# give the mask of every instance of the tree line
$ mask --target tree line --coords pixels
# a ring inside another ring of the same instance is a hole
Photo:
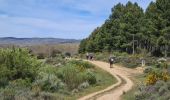
[[[134,53],[132,52],[139,53],[146,52],[154,56],[167,56],[170,48],[170,0],[156,0],[155,2],[151,2],[145,11],[136,3],[133,3],[129,1],[126,5],[124,5],[120,3],[113,7],[111,11],[111,15],[109,17],[102,26],[96,28],[91,34],[88,38],[82,40],[80,44],[79,51],[79,53],[92,52],[104,52],[104,51],[108,52],[117,51],[122,52],[126,52],[130,54]]]

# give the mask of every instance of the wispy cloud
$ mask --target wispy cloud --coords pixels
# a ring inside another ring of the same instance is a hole
[[[17,37],[49,37],[70,38],[82,38],[87,37],[94,28],[101,25],[109,15],[110,13],[110,9],[116,4],[120,2],[125,4],[128,0],[89,0],[91,1],[83,0],[0,0],[0,37],[12,36]],[[141,6],[145,9],[148,4],[149,4],[151,0],[130,0],[133,2],[138,2],[140,6]]]

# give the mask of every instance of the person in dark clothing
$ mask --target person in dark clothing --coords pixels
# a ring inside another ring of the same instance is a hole
[[[113,63],[115,62],[115,58],[113,57],[109,57],[110,68],[113,68]]]
[[[93,60],[94,56],[93,53],[90,53],[89,56],[89,60]]]

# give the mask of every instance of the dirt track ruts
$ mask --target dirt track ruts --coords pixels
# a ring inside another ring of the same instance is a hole
[[[91,63],[108,72],[112,75],[117,79],[117,83],[110,86],[103,90],[96,92],[90,94],[80,98],[77,100],[93,100],[94,98],[92,97],[96,97],[95,98],[95,100],[121,100],[121,95],[123,95],[123,93],[128,91],[132,88],[134,84],[132,80],[129,78],[134,74],[138,74],[142,72],[141,70],[127,68],[115,65],[113,65],[113,68],[110,68],[108,63],[100,61],[88,61]],[[124,80],[124,84],[123,82]]]

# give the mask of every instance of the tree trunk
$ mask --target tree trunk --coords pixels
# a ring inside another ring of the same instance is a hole
[[[164,51],[165,55],[164,55],[166,59],[167,57],[167,48],[168,48],[166,44],[165,47],[165,53]]]

